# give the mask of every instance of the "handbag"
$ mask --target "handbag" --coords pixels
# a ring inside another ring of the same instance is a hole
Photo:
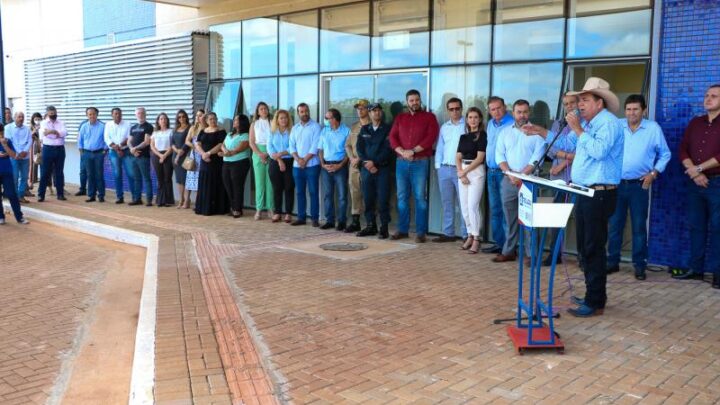
[[[194,151],[191,151],[189,155],[183,160],[182,167],[187,171],[196,171],[197,169],[197,165],[195,160]]]

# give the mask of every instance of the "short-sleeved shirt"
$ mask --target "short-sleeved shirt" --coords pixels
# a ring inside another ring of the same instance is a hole
[[[239,147],[240,144],[244,141],[249,141],[249,133],[244,133],[242,134],[228,134],[225,138],[224,145],[227,150],[233,150]],[[249,147],[244,150],[234,155],[230,156],[224,156],[222,161],[229,162],[234,162],[249,158],[251,153],[251,149]]]
[[[463,160],[474,160],[477,156],[477,152],[486,152],[487,146],[487,135],[485,131],[480,131],[480,133],[468,133],[461,136],[458,144],[457,153],[461,154]],[[475,139],[477,135],[477,140]]]
[[[143,124],[136,123],[131,127],[128,142],[129,146],[135,147],[143,142],[146,134],[148,135],[152,135],[154,129],[152,125],[148,122],[144,122]],[[140,150],[140,157],[149,157],[149,148],[147,146]]]
[[[12,166],[11,159],[8,155],[4,157],[0,157],[0,174],[12,174]],[[15,150],[11,140],[8,138],[8,146],[14,150]],[[0,143],[0,152],[6,153],[5,148]]]

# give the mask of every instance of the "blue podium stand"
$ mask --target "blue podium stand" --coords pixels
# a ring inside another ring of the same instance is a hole
[[[518,201],[518,217],[520,225],[519,246],[519,263],[517,312],[515,325],[508,326],[507,331],[517,351],[521,354],[527,349],[541,348],[546,349],[552,348],[563,354],[564,346],[554,328],[554,317],[552,301],[556,263],[561,251],[560,241],[564,238],[566,225],[573,208],[577,195],[592,197],[595,190],[561,181],[553,181],[535,176],[511,172],[505,173],[522,180]],[[552,260],[547,277],[546,297],[542,298],[542,259],[548,228],[558,228],[556,243],[550,245],[555,247],[552,253]],[[540,202],[538,193],[542,189],[548,189],[556,193],[563,192],[570,194],[570,201],[566,203]],[[529,282],[524,284],[525,266],[523,258],[526,243],[530,244],[530,257]],[[529,233],[529,241],[526,241],[525,233]]]

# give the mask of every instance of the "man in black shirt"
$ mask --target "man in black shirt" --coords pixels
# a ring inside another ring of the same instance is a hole
[[[153,126],[146,121],[146,110],[142,107],[137,107],[135,113],[138,122],[131,127],[128,140],[129,152],[128,157],[130,161],[130,168],[134,175],[128,176],[135,181],[130,186],[133,201],[128,205],[142,205],[141,193],[143,184],[145,185],[145,193],[147,200],[147,206],[152,206],[153,193],[150,173],[149,152],[150,138],[153,132]]]
[[[388,137],[391,127],[383,122],[383,114],[382,107],[377,103],[369,105],[371,122],[361,128],[357,143],[357,151],[361,165],[361,181],[365,210],[366,227],[360,231],[356,235],[361,237],[378,234],[376,222],[376,196],[378,201],[381,225],[379,239],[389,238],[388,227],[390,221],[389,200],[390,178],[389,167],[393,153]]]

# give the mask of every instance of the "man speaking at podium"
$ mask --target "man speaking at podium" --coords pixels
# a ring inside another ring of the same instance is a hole
[[[619,101],[616,95],[610,91],[610,84],[603,79],[592,77],[587,80],[582,90],[568,92],[567,95],[577,95],[579,99],[578,107],[579,115],[575,112],[568,113],[566,117],[568,125],[577,136],[576,154],[572,164],[572,183],[595,189],[593,197],[578,195],[576,205],[577,247],[585,276],[586,292],[584,298],[572,297],[572,302],[578,306],[568,310],[569,314],[579,317],[588,317],[602,314],[607,301],[606,288],[607,274],[606,259],[607,255],[606,246],[608,238],[608,220],[615,210],[617,195],[617,188],[621,178],[624,145],[623,138],[623,131],[620,121],[613,113],[619,110]],[[554,135],[550,132],[546,143],[551,143]]]

